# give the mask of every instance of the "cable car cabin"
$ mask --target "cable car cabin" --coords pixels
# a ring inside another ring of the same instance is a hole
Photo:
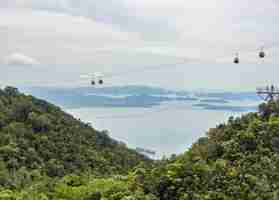
[[[263,51],[262,50],[259,54],[259,55],[260,58],[264,58],[265,56],[265,52]]]
[[[102,79],[100,79],[99,82],[99,84],[103,84],[104,83]]]
[[[234,58],[234,63],[237,64],[239,63],[239,58],[237,57]]]
[[[95,85],[95,81],[91,81],[91,85]]]

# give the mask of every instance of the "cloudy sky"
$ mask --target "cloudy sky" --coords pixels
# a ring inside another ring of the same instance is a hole
[[[279,0],[210,0],[206,1],[202,0],[189,1],[183,0],[87,0],[80,1],[71,0],[0,0],[0,84],[25,85],[84,86],[88,83],[78,77],[82,74],[100,72],[106,75],[105,80],[108,86],[115,85],[141,84],[180,89],[200,89],[251,90],[257,86],[272,83],[279,84],[279,51]],[[257,54],[260,46],[265,46],[268,56],[264,61],[258,59]],[[231,63],[233,55],[238,51],[241,55],[241,64],[235,66]]]

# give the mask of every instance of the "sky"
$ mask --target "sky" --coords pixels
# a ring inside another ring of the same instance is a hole
[[[81,1],[71,0],[0,0],[0,84],[21,86],[28,85],[64,86],[68,87],[87,86],[90,81],[81,79],[80,75],[98,72],[104,75],[104,81],[107,86],[118,85],[148,85],[174,89],[185,89],[189,90],[204,89],[231,90],[252,90],[259,86],[272,83],[279,84],[278,76],[279,72],[279,0],[236,0],[232,1],[224,0],[191,0],[85,0]],[[261,60],[256,56],[262,45],[267,53],[266,59]],[[239,52],[241,64],[237,65],[231,64],[235,52]]]

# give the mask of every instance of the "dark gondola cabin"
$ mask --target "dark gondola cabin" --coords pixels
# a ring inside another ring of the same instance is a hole
[[[239,58],[237,57],[234,58],[234,63],[237,64],[239,63]]]
[[[99,81],[99,84],[103,84],[103,80],[101,78]]]
[[[265,56],[265,52],[263,51],[262,50],[259,54],[259,55],[260,58],[264,58]]]
[[[91,85],[95,85],[95,81],[91,81]]]

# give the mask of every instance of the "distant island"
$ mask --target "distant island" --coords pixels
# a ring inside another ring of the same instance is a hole
[[[205,104],[199,103],[201,104],[194,104],[194,107],[198,107],[202,108],[206,110],[220,110],[224,111],[241,112],[245,112],[249,111],[249,112],[258,110],[257,109],[257,107],[251,106],[238,106],[222,105]]]
[[[204,109],[232,111],[240,111],[255,110],[252,108],[233,106],[228,104],[234,101],[241,101],[246,100],[255,101],[259,101],[259,97],[253,92],[222,92],[218,93],[204,92],[174,91],[156,87],[133,85],[135,86],[121,86],[97,88],[91,87],[62,88],[58,87],[23,87],[19,89],[24,92],[40,98],[45,99],[66,109],[71,109],[89,107],[144,107],[142,108],[157,106],[164,102],[176,101],[192,103],[194,107],[200,107]],[[227,104],[221,106],[220,104]]]
[[[229,101],[222,99],[201,99],[200,102],[207,103],[217,103],[224,104],[229,103]]]

